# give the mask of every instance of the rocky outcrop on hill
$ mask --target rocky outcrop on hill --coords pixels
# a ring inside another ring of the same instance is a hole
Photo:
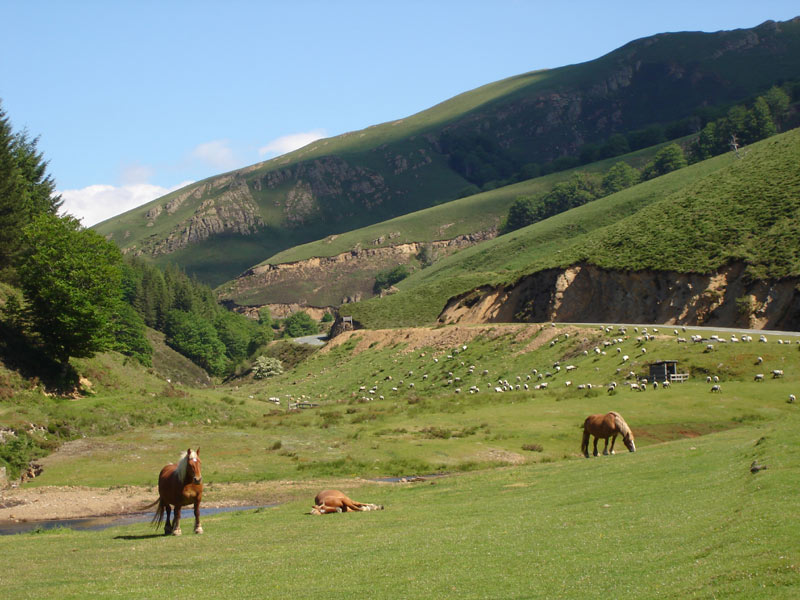
[[[793,278],[767,282],[753,281],[748,277],[745,264],[737,263],[711,274],[693,274],[651,271],[615,271],[584,264],[562,269],[548,269],[525,277],[513,285],[502,287],[483,287],[451,299],[438,319],[444,323],[521,322],[613,322],[683,324],[793,330],[800,328],[800,280]]]
[[[370,296],[375,274],[383,269],[407,263],[417,256],[425,246],[429,246],[440,257],[496,236],[496,229],[489,230],[428,243],[412,242],[380,247],[360,248],[328,257],[318,257],[287,263],[261,265],[250,269],[234,280],[219,296],[222,300],[231,300],[239,304],[253,304],[251,297],[264,298],[255,304],[284,303],[289,301],[282,295],[289,290],[310,289],[303,297],[294,297],[294,303],[316,305],[337,305]],[[377,238],[374,243],[384,243],[385,238]]]
[[[192,188],[172,198],[163,205],[159,204],[150,208],[144,215],[148,227],[153,227],[159,218],[175,213],[187,199],[193,198],[201,203],[187,219],[174,226],[166,237],[154,236],[146,239],[140,244],[123,248],[123,252],[135,255],[147,254],[153,256],[168,254],[194,243],[201,242],[216,234],[227,233],[236,233],[242,235],[250,235],[265,225],[260,215],[260,211],[246,183],[242,181],[232,182],[230,177],[224,182],[230,185],[228,189],[205,199],[206,194],[223,187],[217,179],[212,183]]]

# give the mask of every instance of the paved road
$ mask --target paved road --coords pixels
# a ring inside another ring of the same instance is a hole
[[[302,344],[306,344],[316,346],[322,346],[326,343],[328,335],[326,334],[316,334],[318,335],[305,336],[296,338],[292,338],[294,342]]]

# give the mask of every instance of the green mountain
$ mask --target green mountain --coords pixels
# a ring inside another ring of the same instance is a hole
[[[697,129],[709,118],[708,107],[719,107],[747,98],[800,73],[800,17],[783,23],[767,22],[755,28],[713,33],[669,33],[638,40],[591,62],[520,75],[470,91],[410,117],[317,142],[285,156],[201,181],[95,226],[97,230],[119,244],[125,252],[152,257],[158,263],[174,262],[208,283],[218,285],[268,257],[292,247],[438,205],[481,190],[488,190],[559,168],[593,145],[602,150],[621,133],[632,150]],[[390,246],[393,240],[386,238],[376,246]]]
[[[397,326],[436,322],[548,321],[680,323],[796,330],[800,325],[800,159],[800,128],[751,145],[737,157],[733,151],[673,172],[472,247],[448,257],[400,282],[396,294],[341,307],[342,312],[370,327]]]

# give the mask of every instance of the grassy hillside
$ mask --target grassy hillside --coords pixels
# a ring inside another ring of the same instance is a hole
[[[532,179],[451,201],[444,204],[407,214],[390,220],[347,232],[330,239],[320,240],[288,249],[258,264],[276,264],[332,255],[349,251],[354,248],[374,246],[377,239],[384,238],[395,244],[410,242],[429,242],[450,238],[496,227],[505,217],[511,204],[520,196],[536,196],[550,191],[555,184],[569,179],[577,172],[602,174],[617,162],[624,161],[640,170],[666,144],[660,144],[643,150]]]
[[[203,518],[204,536],[162,537],[146,523],[92,532],[62,530],[0,538],[3,593],[14,598],[40,597],[56,585],[62,597],[172,597],[177,593],[200,593],[208,597],[320,597],[335,589],[342,595],[384,598],[458,595],[467,598],[574,598],[598,595],[676,598],[793,598],[800,586],[800,529],[794,516],[795,475],[800,465],[797,405],[785,402],[800,380],[800,354],[794,340],[719,344],[713,353],[702,344],[677,344],[672,330],[657,332],[647,355],[673,357],[692,379],[669,390],[631,392],[622,385],[624,372],[647,373],[636,331],[509,324],[491,327],[372,332],[358,332],[278,378],[215,391],[189,391],[184,401],[199,410],[170,427],[138,427],[90,439],[83,451],[58,454],[35,482],[46,499],[47,485],[148,485],[177,447],[203,446],[203,473],[210,502],[224,481],[280,480],[291,501],[269,508]],[[623,414],[636,434],[637,452],[587,460],[577,457],[581,423],[585,415],[614,408]],[[385,504],[383,512],[309,518],[310,493],[292,494],[293,480],[332,476],[351,478],[337,483],[356,499]],[[549,391],[487,392],[484,379],[525,377],[535,367],[552,371]],[[452,475],[416,484],[379,484],[352,477],[419,473],[438,466]],[[309,395],[322,406],[297,413],[262,402],[266,395]],[[483,391],[457,394],[447,382],[450,372]],[[579,383],[606,383],[613,378],[621,383],[616,393],[576,388]],[[785,378],[753,382],[754,371],[784,368]],[[215,403],[222,409],[252,414],[252,424],[210,410]],[[359,386],[377,387],[384,400],[362,401]],[[710,394],[705,374],[721,377],[722,394]],[[165,576],[192,564],[192,579]],[[113,397],[100,390],[98,397],[77,403],[111,403]],[[554,360],[577,368],[569,373],[552,369]],[[596,346],[607,349],[605,354],[581,353]],[[768,469],[750,473],[754,460]],[[162,398],[164,408],[178,400]]]
[[[781,80],[792,79],[800,69],[800,20],[729,32],[665,34],[637,41],[589,63],[529,73],[478,88],[410,117],[314,143],[289,155],[199,182],[95,226],[127,251],[154,257],[158,263],[175,262],[215,286],[282,250],[447,202],[476,187],[492,187],[523,178],[528,168],[576,154],[585,143],[602,143],[615,133],[627,134],[650,125],[677,125],[684,133],[696,110],[743,100]]]
[[[800,197],[800,173],[795,166],[800,158],[800,130],[794,130],[750,146],[744,159],[737,159],[731,152],[652,180],[463,251],[409,277],[398,285],[400,293],[342,308],[365,325],[375,327],[433,322],[450,297],[481,286],[512,283],[525,275],[544,269],[585,262],[609,269],[630,270],[644,269],[706,273],[737,259],[750,265],[753,278],[776,278],[800,274],[796,229]]]
[[[190,387],[140,375],[132,365],[120,368],[109,357],[86,366],[95,394],[72,402],[49,398],[34,389],[2,401],[0,420],[16,427],[32,422],[52,431],[99,437],[86,452],[58,456],[31,485],[117,485],[121,476],[130,484],[147,485],[169,448],[200,445],[207,454],[206,476],[211,482],[382,476],[461,471],[526,462],[541,463],[577,457],[580,438],[574,430],[608,395],[603,386],[617,380],[620,390],[610,398],[614,407],[633,421],[640,449],[667,441],[775,419],[796,409],[785,400],[797,385],[800,359],[796,344],[721,343],[715,352],[706,352],[705,344],[677,345],[670,329],[649,343],[638,342],[632,330],[622,343],[603,344],[621,337],[617,331],[605,333],[593,328],[556,328],[522,324],[411,330],[353,332],[280,376],[261,381],[242,381],[218,389]],[[653,395],[656,403],[623,387],[628,371],[647,378],[649,361],[659,358],[679,359],[679,371],[690,373],[692,382]],[[724,392],[724,406],[710,400],[706,376],[719,375]],[[768,374],[776,367],[785,370],[786,378],[759,383],[752,380],[756,371]],[[133,443],[138,457],[119,472],[120,452],[128,453]],[[312,401],[321,406],[308,410],[288,410],[289,402]],[[498,380],[507,380],[521,390],[497,393]],[[546,381],[550,389],[534,391],[532,386]],[[539,451],[524,450],[526,444],[539,444]],[[267,401],[270,397],[281,398],[279,407]],[[607,354],[595,354],[594,347],[605,348]],[[590,383],[595,389],[579,389],[578,385]],[[763,366],[756,366],[756,356],[763,356]],[[473,385],[482,391],[468,393]],[[545,376],[540,381],[533,368]]]
[[[332,257],[360,250],[369,250],[389,245],[436,243],[474,234],[494,234],[507,215],[509,206],[521,196],[540,196],[548,192],[558,183],[568,180],[577,172],[601,175],[617,162],[624,161],[641,170],[665,144],[660,144],[650,148],[507,186],[459,199],[372,225],[285,250],[256,265],[254,269],[268,265],[277,265],[321,257]],[[362,256],[356,266],[352,260],[346,265],[313,273],[305,269],[301,277],[282,279],[269,283],[249,280],[253,273],[250,269],[240,277],[217,288],[218,297],[242,305],[255,305],[279,302],[303,302],[314,306],[338,305],[343,297],[352,296],[359,291],[371,297],[375,273],[397,265],[398,257],[390,254],[386,258]],[[437,259],[456,251],[458,247],[445,247],[435,250]],[[411,271],[419,267],[417,260],[410,260]]]

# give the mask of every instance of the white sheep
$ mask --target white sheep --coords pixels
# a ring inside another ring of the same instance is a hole
[[[716,384],[712,386],[710,391],[713,392],[717,392],[717,393],[721,392],[721,386],[718,384]]]
[[[754,376],[754,381],[761,382],[765,381],[764,380],[764,375],[763,373],[759,373]]]

